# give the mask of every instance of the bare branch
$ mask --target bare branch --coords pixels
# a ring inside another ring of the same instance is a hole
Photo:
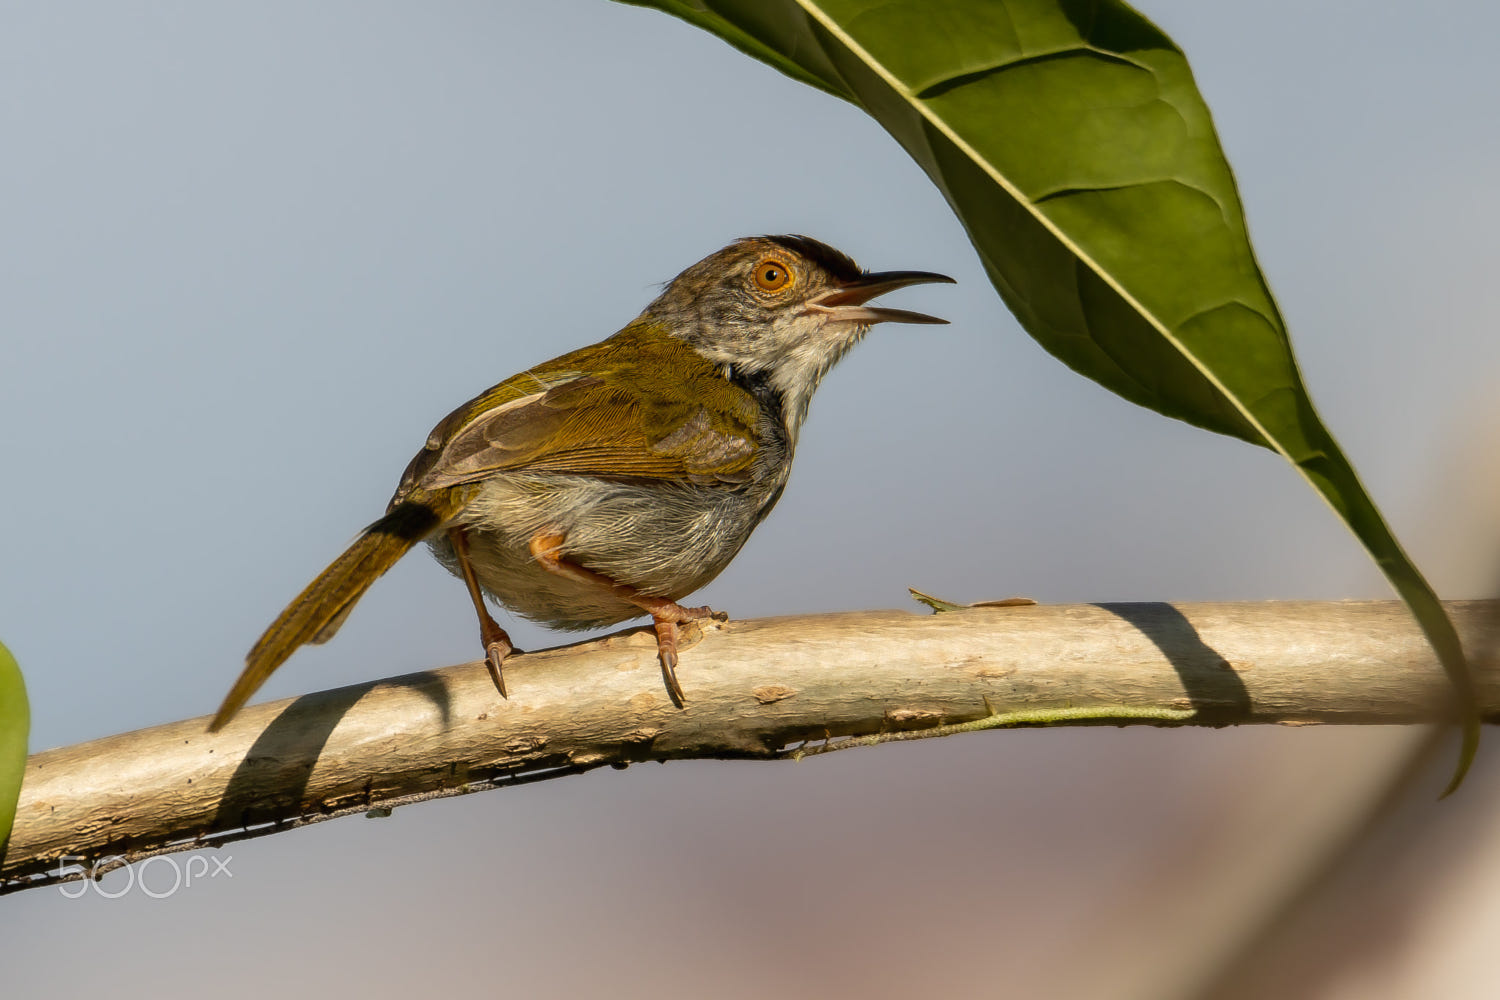
[[[686,635],[679,673],[690,701],[678,711],[665,695],[650,629],[514,658],[505,664],[512,697],[501,701],[480,663],[418,673],[251,707],[219,734],[209,736],[204,717],[36,754],[29,760],[14,830],[0,873],[0,892],[81,876],[57,871],[64,855],[85,866],[108,857],[115,864],[282,830],[341,815],[637,761],[703,758],[781,759],[807,743],[934,730],[944,733],[1005,725],[1076,724],[1419,723],[1451,718],[1450,686],[1404,606],[1395,602],[1168,605],[1140,604],[975,608],[931,616],[892,611],[711,624],[697,641]],[[1457,602],[1447,605],[1478,671],[1481,702],[1488,717],[1500,714],[1500,603]]]

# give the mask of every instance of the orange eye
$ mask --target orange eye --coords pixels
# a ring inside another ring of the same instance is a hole
[[[767,258],[757,263],[754,274],[756,283],[763,291],[777,292],[785,288],[791,282],[791,273],[788,267],[780,260],[773,258]]]

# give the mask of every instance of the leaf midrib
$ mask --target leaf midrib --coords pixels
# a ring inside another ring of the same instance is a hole
[[[1244,404],[1184,345],[1154,312],[1146,307],[1045,214],[985,157],[959,135],[901,80],[859,43],[813,0],[794,0],[800,8],[846,47],[921,115],[930,125],[952,142],[997,184],[1019,203],[1049,232],[1140,315],[1228,401],[1257,433],[1265,444],[1284,458],[1306,478],[1301,466]],[[1316,493],[1332,506],[1331,502],[1312,484]]]

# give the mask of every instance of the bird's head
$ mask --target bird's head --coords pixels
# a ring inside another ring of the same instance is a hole
[[[762,379],[784,399],[792,430],[800,424],[814,390],[828,370],[877,322],[941,324],[947,321],[920,313],[867,305],[876,296],[908,285],[954,281],[945,275],[920,271],[863,272],[851,258],[825,244],[804,236],[766,236],[742,239],[696,263],[677,276],[647,308],[640,319],[658,324],[687,342],[711,362],[741,376]]]

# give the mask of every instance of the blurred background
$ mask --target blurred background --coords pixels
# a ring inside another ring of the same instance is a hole
[[[1045,602],[1388,597],[1382,578],[1332,514],[1279,458],[1131,407],[1047,357],[1007,314],[934,186],[872,120],[661,14],[602,2],[28,3],[0,1],[0,468],[0,634],[26,670],[37,750],[213,711],[262,627],[382,506],[434,421],[493,381],[620,328],[679,270],[739,235],[803,231],[845,250],[867,267],[942,270],[960,284],[908,290],[890,303],[949,317],[949,328],[878,328],[819,391],[782,504],[702,600],[740,617],[908,605],[907,585],[960,602],[1024,593]],[[0,899],[0,946],[8,994],[259,996],[357,986],[363,995],[523,990],[531,996],[756,997],[787,995],[1486,997],[1500,917],[1496,736],[1459,796],[1437,804],[1455,740],[1394,728],[1162,731],[1140,728],[976,734],[779,765],[709,762],[637,767],[337,821],[223,848],[230,872],[157,900],[114,875],[76,900],[51,887]],[[1148,2],[1142,7],[1187,50],[1238,175],[1260,261],[1284,309],[1312,394],[1411,553],[1446,598],[1493,594],[1500,548],[1500,337],[1496,9],[1449,0],[1428,5]],[[261,692],[268,699],[474,658],[474,619],[461,585],[419,552],[374,587],[333,644],[300,652]],[[501,615],[523,649],[567,639]],[[1417,775],[1403,797],[1383,792],[1403,768]]]

